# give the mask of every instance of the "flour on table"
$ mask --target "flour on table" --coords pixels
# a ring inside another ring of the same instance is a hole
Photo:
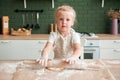
[[[16,63],[1,63],[0,66],[0,72],[12,73],[16,72],[16,68],[18,64]]]
[[[60,72],[57,74],[57,77],[61,77],[64,76],[68,77],[77,72],[78,71],[72,70],[64,70]],[[67,75],[66,76],[66,74],[67,74]]]
[[[36,74],[38,75],[42,75],[45,71],[44,72],[45,69],[43,67],[42,69],[36,70]]]
[[[107,63],[112,64],[120,64],[120,61],[114,60],[110,61],[106,61]]]

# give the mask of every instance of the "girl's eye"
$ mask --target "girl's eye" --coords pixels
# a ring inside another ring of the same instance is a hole
[[[65,19],[61,18],[58,20],[62,21]],[[66,21],[70,21],[70,19],[66,19]]]
[[[61,18],[58,20],[62,21],[64,19]]]
[[[67,21],[70,21],[70,19],[67,19]]]

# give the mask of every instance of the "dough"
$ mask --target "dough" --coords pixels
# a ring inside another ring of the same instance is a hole
[[[46,67],[46,69],[53,71],[63,71],[64,69],[62,66],[61,68],[55,67]]]

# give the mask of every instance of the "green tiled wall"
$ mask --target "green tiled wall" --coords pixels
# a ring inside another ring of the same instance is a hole
[[[40,34],[49,33],[50,28],[50,24],[53,23],[54,23],[54,12],[57,7],[61,5],[65,4],[73,6],[76,11],[77,15],[77,21],[74,28],[77,32],[86,32],[103,33],[110,33],[111,31],[111,21],[109,17],[108,18],[107,13],[110,9],[114,9],[119,8],[120,10],[120,0],[105,0],[105,4],[103,8],[101,6],[101,1],[103,0],[55,0],[55,8],[52,8],[51,5],[51,1],[53,0],[26,0],[27,2],[27,8],[25,9],[32,10],[39,10],[43,9],[45,11],[42,13],[40,13],[40,17],[39,21],[40,29],[33,29],[32,32],[34,34]],[[2,16],[9,16],[10,20],[9,27],[12,28],[12,27],[16,29],[21,28],[23,26],[22,15],[28,15],[27,22],[25,23],[34,24],[32,23],[36,24],[36,13],[22,13],[23,12],[19,13],[14,12],[14,10],[19,9],[21,10],[24,9],[23,0],[0,0],[0,18],[1,20]],[[33,17],[32,18],[32,14],[35,16]],[[0,32],[1,30],[1,25],[0,27]],[[120,29],[119,27],[119,31],[120,33]],[[120,27],[120,24],[119,25]]]

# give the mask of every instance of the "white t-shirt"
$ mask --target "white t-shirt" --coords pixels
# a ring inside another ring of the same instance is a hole
[[[70,34],[65,37],[64,37],[58,32],[51,32],[49,37],[48,42],[54,43],[53,44],[54,58],[67,58],[72,56],[73,52],[73,45],[77,43],[80,44],[80,35],[79,37],[78,33],[76,33],[71,27],[70,32]]]

